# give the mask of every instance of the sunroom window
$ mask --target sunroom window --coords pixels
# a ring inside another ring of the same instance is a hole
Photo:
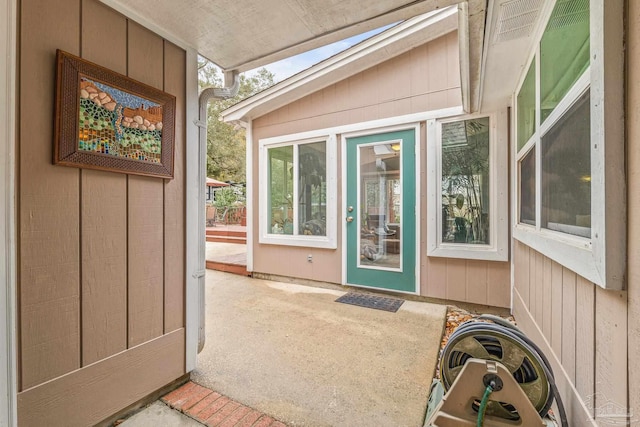
[[[541,121],[544,122],[554,110],[559,103],[567,94],[571,88],[585,72],[589,66],[590,38],[590,29],[589,0],[558,0],[550,17],[540,43],[540,94],[541,100],[540,107]]]
[[[506,168],[500,168],[497,163],[506,161],[504,113],[499,115],[459,118],[433,121],[429,122],[428,149],[427,157],[432,163],[429,167],[428,184],[431,204],[427,208],[429,216],[428,243],[428,256],[496,260],[507,260],[506,233],[503,227],[506,222]]]
[[[334,227],[328,222],[335,209],[335,198],[328,197],[330,179],[335,180],[332,163],[335,162],[335,141],[327,139],[317,141],[299,141],[283,144],[263,144],[261,164],[262,174],[260,193],[260,242],[277,244],[318,247],[331,247],[335,246]]]
[[[536,174],[535,170],[536,162],[535,150],[530,150],[523,158],[519,165],[520,167],[519,173],[520,177],[520,222],[523,223],[535,226],[536,224]]]
[[[515,129],[517,210],[514,237],[566,267],[601,286],[619,289],[622,285],[624,259],[624,209],[614,207],[624,205],[623,151],[622,46],[622,8],[618,3],[599,0],[556,0],[550,13],[515,97]],[[614,184],[607,186],[605,179]]]
[[[589,92],[587,91],[562,117],[543,137],[541,143],[542,165],[542,226],[547,229],[588,238],[591,238],[591,191],[590,134],[590,115]]]
[[[517,97],[517,108],[518,114],[517,123],[518,127],[517,134],[517,140],[518,150],[522,149],[527,142],[534,134],[536,127],[536,107],[535,103],[536,97],[536,91],[535,68],[533,63],[531,65]]]
[[[442,229],[441,234],[442,242],[460,244],[473,244],[486,245],[490,244],[490,197],[489,184],[490,180],[489,155],[490,146],[489,117],[442,123],[442,147],[441,151],[442,161],[441,186],[442,202]]]

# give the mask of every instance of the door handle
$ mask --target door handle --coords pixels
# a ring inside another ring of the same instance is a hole
[[[346,219],[347,222],[350,223],[353,221],[353,217],[352,216],[348,216]]]

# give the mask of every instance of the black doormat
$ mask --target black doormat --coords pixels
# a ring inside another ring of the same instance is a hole
[[[405,300],[376,296],[367,294],[350,292],[340,297],[335,301],[337,302],[359,306],[369,308],[377,309],[396,313]]]

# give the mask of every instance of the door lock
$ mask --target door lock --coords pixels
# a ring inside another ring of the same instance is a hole
[[[352,216],[348,216],[346,219],[347,222],[349,223],[353,222],[353,218]]]
[[[347,210],[349,211],[347,212],[353,212],[354,209],[353,206],[349,206]]]

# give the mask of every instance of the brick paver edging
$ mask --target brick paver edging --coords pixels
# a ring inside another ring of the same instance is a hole
[[[216,392],[190,381],[160,399],[171,407],[208,426],[233,427],[286,427],[285,424],[261,412],[248,407]]]

